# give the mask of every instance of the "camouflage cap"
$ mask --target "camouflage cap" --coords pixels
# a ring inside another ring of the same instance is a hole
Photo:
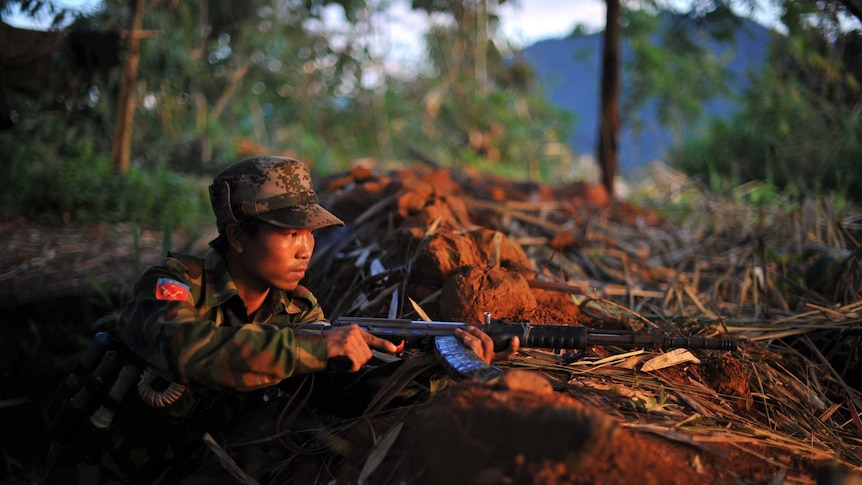
[[[211,203],[216,216],[219,233],[223,232],[227,224],[240,222],[249,216],[281,227],[315,229],[333,225],[344,225],[342,221],[320,205],[316,194],[312,189],[311,175],[308,166],[300,161],[288,158],[269,156],[247,158],[235,163],[218,174],[209,188]]]

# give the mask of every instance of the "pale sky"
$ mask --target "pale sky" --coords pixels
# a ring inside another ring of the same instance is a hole
[[[577,25],[582,24],[592,31],[604,29],[605,17],[605,0],[509,0],[497,9],[501,19],[500,33],[514,48],[522,48],[540,40],[566,37]],[[423,36],[433,19],[423,12],[411,10],[409,0],[393,2],[386,0],[368,0],[370,5],[379,2],[387,7],[384,15],[376,16],[370,32],[365,32],[363,39],[381,62],[377,68],[366,66],[364,84],[375,84],[380,74],[385,73],[416,74],[425,52]],[[357,34],[339,35],[338,30],[349,28],[339,5],[332,5],[324,9],[322,28],[331,32],[330,38],[333,43],[347,42]],[[58,4],[83,11],[98,11],[104,0],[55,0]],[[17,14],[5,19],[9,24],[22,28],[35,28],[29,18]],[[44,20],[46,29],[50,18]]]
[[[501,30],[504,36],[517,47],[523,47],[539,40],[564,37],[570,33],[578,24],[583,24],[590,30],[603,30],[605,19],[605,0],[509,0],[497,8],[502,20]],[[408,9],[409,0],[402,0],[397,2],[388,2],[391,6],[386,28],[392,32],[388,35],[396,44],[420,42],[416,38],[420,36],[429,22],[425,15]],[[58,5],[88,11],[97,11],[101,6],[103,0],[54,0]],[[766,25],[774,22],[775,12],[769,11],[769,1],[755,1],[757,6],[751,16]],[[12,25],[27,28],[32,25],[26,17],[14,15],[5,20]],[[697,0],[670,0],[670,2],[685,5]],[[334,10],[341,8],[336,5],[328,8]]]
[[[570,33],[576,25],[583,23],[591,28],[603,28],[605,19],[605,0],[510,0],[498,9],[502,20],[501,30],[504,36],[518,47],[523,47],[538,40],[563,37]],[[427,16],[410,10],[407,1],[392,2],[392,11],[389,16],[391,32],[389,36],[394,44],[411,43],[419,42],[418,37],[427,25]],[[59,0],[57,4],[88,11],[94,11],[101,7],[102,0]],[[25,28],[31,26],[29,19],[19,16],[12,16],[5,20],[12,25]]]
[[[501,6],[500,11],[502,22],[501,29],[505,37],[520,48],[540,40],[565,37],[579,24],[583,24],[590,30],[603,30],[605,23],[606,5],[604,0],[520,0],[516,6],[508,2]]]
[[[516,48],[525,47],[539,40],[566,37],[578,24],[584,24],[591,30],[604,29],[605,17],[605,0],[510,0],[497,9],[501,19],[500,32]],[[427,29],[431,20],[424,12],[411,10],[407,1],[391,2],[384,18],[380,17],[375,29],[381,34],[373,37],[372,48],[389,61],[404,66],[410,66],[417,57],[417,53],[424,52],[422,35]],[[336,7],[330,7],[326,19],[327,25],[337,25],[344,22],[342,11]]]

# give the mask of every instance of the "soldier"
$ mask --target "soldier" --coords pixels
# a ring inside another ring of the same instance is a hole
[[[277,401],[279,383],[290,377],[324,371],[331,359],[342,359],[354,373],[371,359],[373,349],[389,353],[397,351],[393,343],[371,335],[354,325],[321,331],[296,328],[304,324],[328,324],[315,296],[301,284],[314,248],[314,230],[344,223],[318,204],[307,165],[294,159],[264,156],[239,161],[218,174],[209,189],[219,234],[203,259],[172,253],[160,264],[147,270],[137,283],[133,297],[114,329],[127,358],[146,371],[136,391],[130,392],[115,420],[111,444],[98,459],[103,480],[106,471],[118,479],[139,482],[172,482],[205,469],[210,476],[228,477],[224,469],[203,464],[214,457],[200,439],[204,434],[218,434],[253,409],[258,414],[257,424],[242,423],[244,431],[267,425],[271,435],[280,409],[261,410],[261,403]],[[495,356],[490,338],[477,329],[458,333],[466,345],[487,361],[511,357],[517,349],[517,342],[506,352]],[[239,466],[256,479],[266,479],[272,464],[265,451],[255,450],[253,460],[244,461],[240,452]]]
[[[240,161],[218,174],[209,190],[219,232],[203,261],[180,255],[171,255],[160,265],[148,270],[137,284],[134,301],[126,308],[118,329],[123,342],[137,355],[176,381],[238,391],[254,390],[271,385],[293,375],[324,370],[328,358],[346,357],[355,371],[371,358],[371,348],[394,353],[394,344],[366,333],[357,327],[330,330],[324,333],[295,331],[293,327],[300,324],[327,321],[312,292],[299,284],[304,275],[314,248],[314,230],[344,223],[318,204],[307,165],[299,161],[273,157],[258,157]]]

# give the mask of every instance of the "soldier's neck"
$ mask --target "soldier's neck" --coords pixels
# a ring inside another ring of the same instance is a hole
[[[269,288],[262,292],[258,291],[250,291],[237,285],[238,292],[240,297],[245,304],[247,313],[251,321],[254,321],[254,316],[262,306],[269,292]]]
[[[237,260],[230,255],[226,255],[226,260],[227,266],[236,287],[239,295],[245,305],[247,313],[250,318],[261,308],[269,293],[270,289],[268,285],[248,273],[242,265],[237,262]]]

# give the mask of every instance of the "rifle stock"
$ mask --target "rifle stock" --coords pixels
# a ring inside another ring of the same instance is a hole
[[[362,317],[338,317],[332,325],[339,326],[356,324],[373,335],[390,340],[396,343],[403,341],[408,348],[433,348],[434,338],[453,335],[455,329],[472,325],[481,329],[493,339],[496,352],[507,348],[512,337],[519,337],[521,346],[527,348],[582,349],[595,345],[606,346],[611,345],[625,348],[658,346],[672,348],[735,351],[738,347],[738,340],[734,338],[725,338],[673,337],[657,333],[593,329],[589,327],[578,325],[564,325],[517,323],[503,323],[487,319],[486,324],[470,324],[459,322],[432,321],[430,322],[401,319],[368,318]]]

